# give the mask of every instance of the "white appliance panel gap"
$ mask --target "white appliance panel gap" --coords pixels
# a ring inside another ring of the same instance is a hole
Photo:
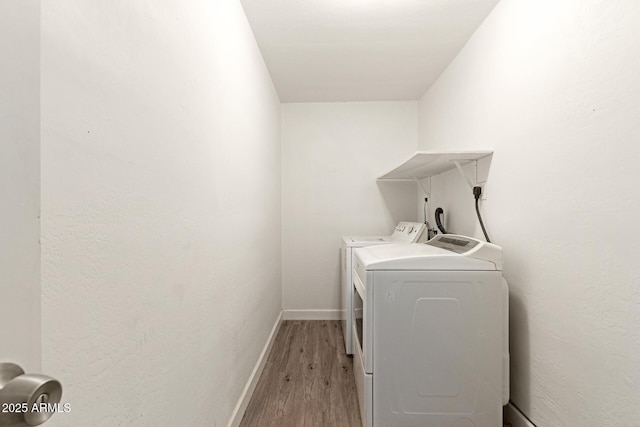
[[[353,266],[353,248],[370,246],[417,242],[427,234],[423,223],[411,222],[399,222],[394,229],[393,233],[388,236],[343,236],[342,240],[341,257],[341,313],[342,327],[346,353],[350,355],[354,353],[354,349],[353,338],[351,332],[353,328],[353,278],[352,274]]]

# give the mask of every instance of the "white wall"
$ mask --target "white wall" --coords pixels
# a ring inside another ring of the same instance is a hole
[[[609,426],[637,425],[640,413],[640,235],[637,225],[640,209],[638,194],[640,150],[640,56],[640,3],[635,1],[548,1],[502,0],[435,85],[419,101],[419,145],[421,149],[494,149],[485,201],[482,207],[491,238],[505,250],[505,274],[511,286],[511,314],[512,400],[538,426]],[[472,195],[455,170],[433,179],[434,198],[450,212],[449,228],[460,233],[482,236],[474,218]]]
[[[285,310],[313,310],[308,314],[323,317],[336,316],[339,308],[340,253],[341,237],[345,235],[389,235],[395,223],[401,220],[416,220],[415,203],[416,187],[413,183],[390,184],[376,184],[376,178],[396,166],[414,153],[417,145],[417,101],[400,102],[316,103],[282,104],[282,246],[283,306]]]
[[[40,228],[40,146],[39,131],[40,89],[39,80],[40,36],[39,27],[40,3],[36,0],[0,0],[0,339],[0,362],[12,362],[20,364],[27,372],[38,372],[40,368],[40,248],[39,244]]]
[[[58,377],[66,388],[62,399],[72,405],[71,413],[54,415],[52,426],[225,426],[281,309],[280,244],[280,103],[238,0],[201,1],[60,1],[42,3],[42,269],[43,367],[48,374]]]

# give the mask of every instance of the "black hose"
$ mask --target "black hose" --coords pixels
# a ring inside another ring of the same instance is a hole
[[[444,234],[448,234],[442,223],[440,216],[444,214],[443,208],[439,207],[437,207],[434,213],[435,219],[436,224],[439,230]]]

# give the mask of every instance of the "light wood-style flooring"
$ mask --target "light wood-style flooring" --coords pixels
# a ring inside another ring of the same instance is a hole
[[[283,321],[273,347],[241,423],[240,427],[361,427],[361,422],[352,367],[352,358],[345,354],[342,332],[340,321]],[[504,427],[511,426],[505,422]]]
[[[265,427],[269,426],[288,427],[321,427],[325,426],[346,427],[360,427],[361,423],[352,367],[352,359],[345,354],[340,321],[283,321],[266,364],[241,423],[241,427]]]

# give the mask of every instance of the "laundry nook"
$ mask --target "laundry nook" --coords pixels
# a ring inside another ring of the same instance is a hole
[[[1,0],[0,17],[0,426],[105,427],[626,427],[640,424],[640,232],[633,226],[640,214],[637,184],[640,180],[640,2],[631,0],[111,0]]]

